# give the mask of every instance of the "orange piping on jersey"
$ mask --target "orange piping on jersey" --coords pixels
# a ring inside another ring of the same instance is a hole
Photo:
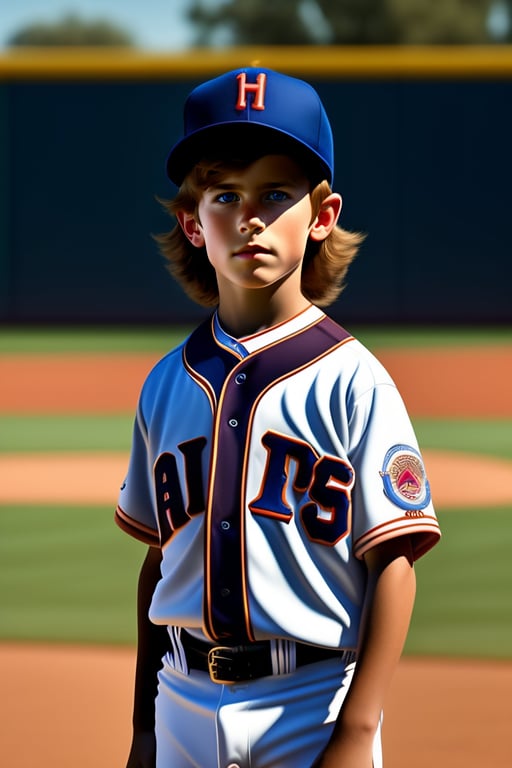
[[[234,349],[223,343],[219,340],[217,336],[215,336],[215,342],[220,348],[225,350],[229,352],[235,357],[239,360],[245,359],[246,358],[242,358],[240,354],[235,351]]]
[[[294,315],[272,326],[272,331],[276,330],[285,325],[291,323],[305,313],[310,311],[313,305],[309,304],[305,309],[301,310]],[[239,340],[242,344],[266,333],[271,329],[266,328],[243,337]],[[317,317],[310,323],[300,328],[299,332],[303,332],[315,324],[324,319],[325,315],[323,313],[321,316]],[[288,339],[288,336],[284,337]]]
[[[205,571],[207,575],[205,588],[207,608],[207,622],[208,626],[204,628],[205,633],[212,639],[218,639],[214,631],[214,621],[212,613],[212,597],[211,593],[212,583],[210,576],[212,544],[211,546],[213,493],[209,490],[207,496],[208,501],[206,506],[205,523],[206,552],[205,557]],[[245,628],[248,639],[254,641],[255,637],[251,627],[246,572],[247,571],[245,525],[245,483],[242,482],[240,492],[239,509],[241,510],[240,517],[240,533],[241,575]],[[219,442],[217,433],[219,429],[222,410],[221,405],[229,379],[235,374],[236,366],[226,378],[219,399],[219,405],[215,417],[210,466],[208,488],[212,489],[214,485],[215,468],[217,464],[218,446]],[[247,437],[250,433],[249,429],[246,435],[242,474],[242,478],[246,477],[247,463]],[[241,362],[247,362],[246,358]]]
[[[117,525],[125,532],[137,539],[152,546],[158,546],[160,543],[159,536],[157,531],[135,520],[125,513],[120,506],[117,506],[114,519]]]
[[[248,456],[249,437],[252,431],[255,409],[266,392],[281,382],[314,365],[320,360],[354,339],[350,334],[338,341],[329,331],[329,320],[323,313],[305,328],[298,328],[287,336],[271,341],[263,347],[251,352],[232,368],[229,375],[225,377],[218,399],[217,410],[214,423],[209,483],[208,498],[205,519],[206,530],[205,537],[205,566],[206,580],[205,595],[206,603],[205,614],[206,634],[213,639],[218,639],[216,631],[212,607],[212,583],[211,574],[213,535],[212,530],[214,489],[216,482],[216,473],[219,437],[222,425],[223,405],[230,383],[239,370],[270,350],[303,335],[317,326],[327,323],[325,333],[328,346],[321,344],[322,351],[314,357],[288,370],[270,381],[257,393],[248,413],[243,451],[242,465],[238,501],[240,531],[239,535],[240,579],[240,597],[246,636],[251,640],[255,640],[251,625],[248,592],[245,517],[246,475]]]
[[[247,475],[248,437],[251,433],[250,425],[251,419],[249,421],[249,427],[247,432],[243,464],[242,481],[240,489],[240,497],[241,520],[241,536],[240,540],[242,569],[241,567],[242,589],[244,616],[247,636],[253,641],[256,640],[252,627],[249,602],[247,573],[246,534],[245,509],[245,494],[246,483],[245,479]]]
[[[211,591],[212,587],[210,575],[211,561],[211,540],[212,518],[212,506],[213,496],[212,491],[214,484],[214,468],[216,465],[218,450],[218,434],[220,415],[220,408],[218,408],[214,415],[214,421],[212,431],[212,445],[210,459],[210,465],[208,474],[207,499],[205,514],[205,568],[204,572],[206,576],[205,581],[205,587],[207,614],[207,620],[206,624],[203,628],[204,633],[213,640],[218,639],[213,631],[214,627],[214,623],[212,613],[212,602]],[[223,392],[225,387],[224,381]]]
[[[217,464],[218,446],[219,441],[218,436],[220,422],[221,404],[226,387],[226,384],[233,372],[231,371],[229,375],[224,380],[218,403],[215,401],[216,406],[213,410],[214,418],[212,428],[212,435],[210,461],[210,465],[208,474],[207,499],[205,514],[205,581],[206,609],[207,607],[206,625],[203,630],[213,641],[218,639],[214,631],[214,621],[212,613],[212,581],[210,577],[212,542],[211,544],[212,532],[212,510],[213,494],[212,490],[214,486],[215,468]],[[216,344],[231,352],[228,347],[220,344],[214,333],[213,318],[211,324],[211,332]],[[212,388],[212,394],[215,398],[215,394]]]
[[[215,326],[214,319],[215,315],[212,315],[210,322],[212,338],[215,340],[215,344],[222,349],[228,352],[232,355],[239,360],[243,359],[241,355],[233,348],[228,345],[224,344],[218,337],[215,332]]]
[[[238,365],[246,363],[248,358],[243,358],[229,373],[224,380],[220,394],[215,414],[212,432],[212,443],[206,508],[205,515],[205,567],[206,581],[205,588],[207,617],[205,617],[207,626],[203,630],[207,636],[214,640],[219,639],[214,631],[215,625],[212,609],[212,587],[211,570],[213,499],[213,490],[215,483],[215,467],[217,466],[220,420],[222,412],[222,404],[230,378],[235,375]],[[247,628],[249,629],[244,573],[246,565],[242,551],[242,573],[245,621]],[[244,515],[242,513],[240,517],[241,539],[240,545],[242,549],[245,542],[243,531],[245,527],[243,519]],[[215,335],[212,324],[212,335],[217,345],[231,352],[231,348],[221,344]],[[254,640],[252,632],[248,632],[249,639]],[[247,449],[247,444],[244,454],[244,468],[242,475],[245,470],[245,456]]]
[[[183,355],[183,363],[187,372],[191,377],[205,393],[209,400],[212,412],[213,413],[216,407],[216,396],[213,388],[207,379],[199,374],[188,362],[186,356],[186,351],[184,348]]]
[[[160,523],[160,515],[157,515],[159,525],[160,533],[159,533],[162,550],[169,544],[175,533],[180,528],[195,517],[189,513],[190,497],[190,493],[188,493],[189,485],[187,481],[186,485],[187,495],[184,512],[188,519],[185,523],[183,520],[177,528],[171,514],[169,505],[165,510],[165,517],[169,527],[170,535],[167,535],[167,531],[162,531],[162,527]],[[156,485],[157,479],[157,466],[161,459],[166,456],[172,456],[171,451],[163,451],[158,455],[153,463],[152,470],[152,475],[153,481]],[[166,490],[163,495],[163,502],[170,502],[170,494]],[[204,436],[199,436],[194,440],[202,439],[205,446],[208,439]],[[185,441],[177,446],[180,449],[192,441]],[[167,483],[167,474],[163,471],[162,476],[163,482]]]
[[[319,360],[350,342],[355,341],[353,336],[349,335],[336,344],[334,344],[328,349],[306,363],[295,368],[293,370],[274,380],[262,393],[273,387],[277,383],[295,375],[296,373],[306,369],[313,365]],[[292,339],[303,334],[317,325],[321,324],[326,318],[325,314],[312,322],[303,328],[299,328],[283,338],[280,338],[270,342],[262,348],[249,353],[247,357],[244,358],[242,362],[246,362],[255,357],[261,352],[266,351],[284,342]],[[252,337],[246,337],[247,340]]]
[[[253,515],[276,519],[286,523],[290,523],[293,515],[286,497],[286,492],[289,485],[290,474],[289,469],[293,457],[287,456],[285,462],[285,473],[287,480],[283,485],[281,493],[281,499],[283,507],[290,510],[289,514],[279,512],[258,506],[257,502],[261,500],[269,471],[270,459],[270,452],[267,451],[267,459],[265,469],[262,476],[259,493],[252,501],[248,502],[248,507]],[[354,470],[349,463],[336,457],[330,457],[337,462],[349,467],[352,474],[352,481],[345,484],[331,474],[325,487],[337,489],[345,494],[348,501],[347,522],[344,532],[335,540],[329,542],[329,546],[334,546],[349,535],[352,529],[352,498],[351,493],[355,480]],[[322,511],[329,514],[329,519],[318,517],[318,523],[328,525],[334,521],[335,506],[325,507],[312,493],[310,498]],[[312,452],[318,462],[321,457],[309,444],[301,440],[292,438],[287,435],[283,435],[289,443],[307,446]],[[307,485],[302,486],[297,483],[297,472],[291,484],[294,490],[305,493],[308,489]],[[324,547],[328,545],[325,538],[319,539],[310,535],[309,531],[305,527],[305,534],[310,541],[322,543]],[[278,435],[278,431],[272,433]]]
[[[266,465],[263,473],[258,496],[248,503],[249,508],[253,514],[281,520],[289,523],[292,517],[292,512],[289,514],[280,513],[256,505],[261,498],[262,494],[262,490],[265,486],[270,464],[270,452],[264,444],[267,455]],[[289,485],[290,474],[289,469],[293,457],[287,456],[285,462],[285,470],[287,481],[283,485],[281,495],[281,500],[284,507],[290,509],[289,505],[286,498],[286,492]],[[290,443],[294,443],[298,445],[306,445],[312,450],[317,460],[319,457],[318,453],[310,446],[297,438],[293,438],[287,435],[283,435]],[[294,490],[305,493],[307,489],[307,485],[300,485],[297,481],[297,471],[293,479],[292,486]],[[272,434],[280,434],[276,431],[272,431]]]
[[[305,370],[313,365],[319,360],[328,355],[348,342],[354,340],[352,335],[338,343],[305,364],[272,381],[269,385],[262,390],[254,402],[250,412],[247,429],[243,464],[240,502],[243,513],[243,522],[241,538],[242,556],[243,567],[242,572],[242,588],[247,635],[255,640],[251,626],[248,593],[246,552],[245,541],[245,507],[246,485],[248,457],[248,450],[256,408],[263,396],[271,389],[283,380],[293,377],[301,370]],[[314,323],[310,327],[325,319],[321,317]],[[255,357],[258,353],[257,351],[248,356],[250,358]],[[259,351],[264,351],[275,344],[271,344]],[[350,520],[352,515],[352,505],[350,505]],[[297,331],[295,335],[300,335],[301,331]],[[233,376],[236,372],[236,368],[232,372]],[[243,362],[247,362],[247,357]]]
[[[416,560],[428,551],[439,539],[441,535],[437,519],[432,515],[425,515],[420,518],[409,519],[401,516],[392,521],[387,522],[370,530],[354,543],[354,554],[358,559],[362,559],[365,553],[377,545],[383,542],[399,536],[410,535],[412,539],[414,560]]]
[[[352,513],[353,509],[351,492],[355,483],[355,473],[353,469],[347,462],[337,459],[337,461],[349,466],[352,472],[352,481],[348,484],[342,483],[331,475],[326,487],[341,489],[348,499],[348,507],[346,515],[347,519],[345,531],[339,535],[337,539],[328,544],[334,547],[341,541],[347,538],[352,530]],[[322,518],[318,518],[318,523],[326,525],[331,524],[334,520],[334,515],[335,507],[323,507],[315,498],[313,494],[311,498],[323,511],[328,512],[330,516],[328,521]],[[316,538],[310,535],[306,527],[305,532],[310,541],[320,543],[326,546],[325,538],[321,539]]]
[[[245,440],[242,474],[242,481],[240,487],[239,507],[241,511],[240,520],[240,538],[241,580],[242,596],[246,636],[254,642],[255,638],[251,625],[247,576],[245,509],[246,483],[248,458],[248,449],[256,407],[265,393],[281,381],[296,375],[298,371],[305,370],[322,358],[353,338],[349,337],[338,344],[335,344],[327,350],[305,364],[294,369],[274,380],[260,392],[252,406],[249,416]],[[217,433],[219,422],[219,416],[222,411],[222,404],[230,378],[235,377],[238,367],[244,366],[252,359],[265,352],[270,348],[281,343],[284,339],[279,339],[261,349],[251,353],[232,369],[230,376],[226,377],[219,398],[218,410],[215,425],[215,432]],[[207,528],[206,533],[207,538],[206,557],[207,574],[210,574],[211,554],[211,522],[212,516],[211,503],[212,499],[209,493],[208,500],[206,524]],[[207,590],[208,622],[212,629],[214,625],[211,610],[211,585],[209,577],[207,583]],[[213,441],[214,449],[212,453],[212,468],[216,466],[217,448],[218,441],[215,437]],[[286,337],[287,340],[304,333],[306,329],[302,328]],[[307,328],[313,327],[326,318],[321,316]],[[213,487],[213,473],[210,479]]]
[[[329,355],[346,344],[355,340],[351,335],[341,341],[337,344],[333,344],[329,349],[321,353],[304,364],[297,367],[272,381],[268,386],[263,389],[257,399],[255,400],[255,404],[259,402],[263,395],[279,383],[289,378],[294,377],[297,373],[307,369],[315,364],[323,358]],[[282,339],[275,342],[272,342],[261,350],[257,350],[242,361],[246,362],[250,359],[256,357],[260,351],[265,351],[281,343]],[[285,338],[287,340],[297,335],[301,335],[301,330],[296,333],[291,334]],[[318,323],[314,322],[308,328],[312,327]],[[232,373],[237,371],[235,366]],[[322,321],[321,317],[318,322]]]

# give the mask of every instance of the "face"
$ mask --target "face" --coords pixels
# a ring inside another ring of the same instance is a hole
[[[205,246],[209,259],[216,271],[220,295],[225,288],[236,286],[243,289],[255,289],[273,285],[297,272],[299,276],[306,245],[310,233],[312,212],[309,193],[309,182],[295,161],[284,155],[268,155],[262,157],[247,167],[229,170],[212,186],[205,190],[198,206],[199,221],[181,221],[182,227],[193,244],[199,247]]]

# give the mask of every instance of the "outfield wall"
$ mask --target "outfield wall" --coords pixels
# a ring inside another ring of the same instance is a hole
[[[166,180],[163,171],[166,152],[180,135],[182,103],[190,88],[207,77],[254,61],[310,80],[319,90],[332,120],[336,146],[335,189],[344,196],[343,226],[367,233],[367,239],[350,273],[348,287],[331,312],[346,322],[512,322],[512,252],[509,220],[512,208],[512,49],[498,48],[419,49],[246,49],[168,56],[106,51],[14,52],[0,57],[0,322],[190,322],[202,315],[167,275],[150,233],[165,231],[169,224],[154,197],[171,197],[175,190]]]

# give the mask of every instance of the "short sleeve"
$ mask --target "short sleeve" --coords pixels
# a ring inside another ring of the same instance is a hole
[[[127,475],[121,487],[114,519],[121,529],[142,542],[152,546],[159,546],[160,540],[153,496],[152,468],[148,454],[148,443],[146,430],[139,404],[133,431],[132,446]]]
[[[412,424],[400,395],[393,382],[378,384],[359,398],[354,408],[352,432],[355,441],[351,451],[351,460],[356,473],[356,481],[353,498],[354,512],[354,554],[361,559],[367,550],[386,540],[403,535],[411,536],[415,559],[427,552],[440,539],[440,530],[433,506],[428,478]]]

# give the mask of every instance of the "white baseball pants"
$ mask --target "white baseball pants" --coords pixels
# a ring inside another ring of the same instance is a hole
[[[224,685],[212,682],[206,672],[191,670],[188,675],[173,668],[172,655],[168,654],[159,676],[159,690],[156,702],[157,768],[309,768],[328,740],[352,678],[355,663],[345,666],[341,659],[331,659],[299,668],[293,673],[246,682]],[[380,725],[374,743],[374,768],[383,768]]]

